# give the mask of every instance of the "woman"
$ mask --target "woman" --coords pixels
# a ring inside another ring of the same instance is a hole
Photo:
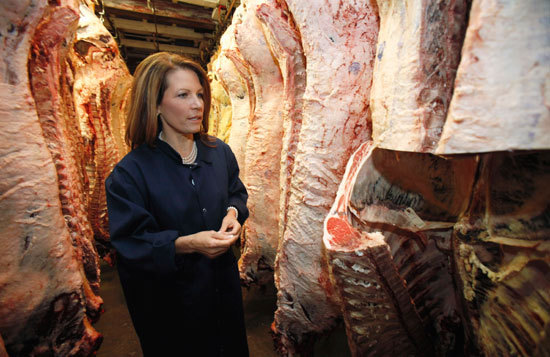
[[[130,314],[145,356],[248,356],[244,323],[241,292],[236,260],[229,247],[238,239],[241,226],[248,216],[246,189],[240,180],[237,162],[230,148],[224,143],[206,134],[211,99],[209,83],[206,74],[199,65],[178,55],[166,53],[157,53],[145,59],[136,69],[130,102],[126,140],[132,151],[121,160],[106,181],[106,188],[111,240],[117,252],[118,271]]]

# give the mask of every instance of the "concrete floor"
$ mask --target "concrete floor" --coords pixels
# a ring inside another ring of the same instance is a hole
[[[124,356],[141,357],[142,353],[127,309],[116,269],[102,262],[101,269],[101,288],[100,295],[104,300],[104,312],[99,320],[94,326],[105,338],[97,354],[98,357],[120,357]],[[243,301],[245,312],[245,319],[249,348],[251,357],[277,357],[270,332],[270,326],[273,320],[273,315],[276,308],[276,288],[272,285],[263,289],[257,287],[243,288]],[[320,339],[314,345],[314,356],[319,357],[345,357],[350,355],[344,330],[341,326],[330,335]]]

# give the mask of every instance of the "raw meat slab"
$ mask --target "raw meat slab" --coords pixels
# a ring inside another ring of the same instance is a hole
[[[455,258],[468,324],[467,334],[474,344],[472,353],[488,355],[534,355],[537,350],[540,355],[549,355],[550,345],[544,343],[544,331],[548,331],[550,320],[550,190],[550,151],[521,153],[493,153],[482,155],[479,176],[474,189],[470,205],[455,227],[453,239]]]
[[[331,274],[344,316],[350,348],[355,356],[388,354],[443,355],[461,353],[463,335],[460,306],[457,302],[453,278],[451,234],[454,222],[466,206],[473,185],[477,164],[475,157],[446,160],[432,155],[391,151],[377,148],[370,142],[365,142],[350,159],[333,206],[325,221],[324,243]]]
[[[550,55],[550,20],[550,2],[537,0],[514,1],[502,0],[474,0],[455,83],[455,87],[445,126],[436,152],[442,154],[483,152],[524,149],[550,149]]]
[[[370,101],[372,114],[373,138],[378,147],[389,149],[418,152],[433,152],[439,140],[445,120],[452,94],[455,75],[460,59],[460,52],[466,27],[469,0],[418,0],[414,1],[396,0],[378,0],[380,28]]]
[[[245,225],[244,238],[244,246],[239,263],[242,281],[249,283],[255,282],[263,284],[272,279],[272,269],[278,244],[279,208],[279,182],[282,136],[282,115],[281,111],[282,101],[280,94],[283,90],[282,78],[278,67],[270,53],[263,34],[261,25],[256,16],[256,9],[263,1],[243,1],[244,12],[241,21],[235,22],[235,40],[243,59],[247,62],[254,85],[255,104],[249,127],[245,152],[245,180],[249,194],[248,205],[250,216]]]
[[[41,1],[5,1],[0,5],[3,15],[0,21],[0,30],[3,37],[1,53],[10,53],[0,64],[0,136],[0,164],[1,168],[0,191],[1,209],[0,244],[3,248],[0,264],[0,332],[7,353],[14,355],[40,355],[44,354],[69,355],[89,355],[98,349],[102,336],[92,328],[90,320],[98,316],[102,300],[92,290],[84,271],[94,276],[97,260],[87,261],[85,250],[89,248],[85,237],[75,237],[69,225],[72,218],[63,216],[67,207],[62,202],[64,197],[60,183],[59,160],[68,158],[60,157],[55,161],[43,125],[44,115],[48,114],[33,95],[41,90],[37,85],[44,83],[54,84],[48,100],[52,107],[50,119],[63,112],[57,111],[64,101],[59,97],[68,93],[54,86],[64,82],[59,75],[67,45],[76,30],[78,16],[76,3],[62,1],[57,5]],[[36,78],[35,65],[42,65],[42,80]],[[29,74],[34,75],[33,84],[29,79]],[[56,76],[47,80],[48,74]]]
[[[281,354],[296,354],[296,348],[307,348],[308,337],[330,329],[339,313],[332,301],[327,290],[329,285],[327,268],[322,261],[322,243],[323,221],[331,206],[344,171],[347,160],[359,145],[370,137],[368,103],[378,28],[378,20],[375,5],[361,1],[312,1],[290,0],[285,2],[300,35],[306,63],[306,88],[303,96],[302,121],[289,191],[287,219],[275,266],[275,280],[278,291],[278,305],[273,326]]]
[[[68,98],[67,102],[74,102],[74,109],[78,118],[73,131],[59,141],[66,142],[79,140],[78,147],[72,147],[72,157],[78,157],[84,167],[75,176],[81,177],[84,192],[85,210],[92,228],[96,246],[100,256],[109,261],[114,260],[114,253],[109,241],[107,209],[104,182],[116,163],[129,148],[121,145],[124,137],[125,121],[124,112],[119,109],[115,110],[119,101],[126,100],[117,96],[119,90],[122,95],[128,95],[128,86],[131,82],[131,77],[121,56],[115,40],[101,22],[87,6],[80,4],[78,26],[75,39],[67,59],[71,69],[69,80],[72,88],[72,98]],[[72,189],[73,194],[78,189]]]
[[[295,162],[294,158],[297,148],[302,121],[303,97],[306,86],[306,77],[305,60],[300,36],[285,4],[274,0],[270,0],[260,5],[257,10],[257,16],[263,25],[264,33],[272,55],[276,59],[282,75],[284,88],[283,97],[283,133],[281,155],[280,184],[279,240],[283,235],[287,220],[288,204],[292,174]]]
[[[245,173],[245,156],[246,140],[249,126],[250,108],[250,91],[253,91],[253,83],[247,68],[242,57],[239,53],[235,43],[234,26],[232,23],[226,30],[222,36],[220,42],[220,47],[219,64],[214,70],[229,96],[231,103],[232,116],[231,117],[231,129],[229,133],[228,143],[232,149],[239,164],[241,181],[242,179],[244,183]],[[232,61],[234,60],[240,64],[240,69],[244,71],[243,75]],[[238,17],[234,15],[235,20]],[[229,57],[232,56],[233,60]]]

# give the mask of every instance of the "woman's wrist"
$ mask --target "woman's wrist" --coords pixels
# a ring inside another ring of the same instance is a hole
[[[192,253],[195,251],[193,247],[193,243],[195,239],[196,234],[190,234],[192,235],[182,236],[179,237],[174,241],[176,254],[181,254]]]
[[[238,210],[237,208],[233,206],[229,206],[227,209],[227,214],[231,213],[229,212],[234,212],[235,216],[235,217],[233,218],[238,219]]]

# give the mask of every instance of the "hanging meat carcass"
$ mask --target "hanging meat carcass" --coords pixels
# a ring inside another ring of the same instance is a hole
[[[0,239],[5,252],[0,262],[0,330],[7,353],[14,355],[91,355],[98,349],[102,336],[90,326],[99,316],[103,302],[99,295],[99,259],[94,243],[94,237],[106,241],[108,237],[103,188],[103,180],[127,147],[123,144],[124,110],[130,77],[112,37],[88,8],[76,1],[46,2],[42,1],[18,2],[7,1],[0,7],[5,14],[0,28],[4,37],[2,52],[12,54],[2,62],[0,111],[3,143],[0,149],[2,182]]]
[[[325,222],[324,242],[333,279],[340,297],[350,346],[355,355],[411,354],[416,355],[445,355],[461,353],[463,335],[460,305],[456,298],[453,274],[451,235],[454,224],[467,205],[473,185],[477,164],[476,157],[464,157],[451,160],[425,154],[401,152],[379,149],[368,141],[351,158],[333,207]]]
[[[34,34],[29,62],[29,79],[38,117],[49,151],[56,166],[59,184],[59,197],[61,201],[63,214],[75,245],[80,249],[81,258],[88,281],[97,295],[99,288],[99,262],[94,246],[93,232],[87,214],[87,196],[85,190],[87,182],[85,149],[80,135],[80,131],[71,94],[74,73],[65,61],[70,47],[66,44],[71,43],[78,24],[78,13],[73,16],[73,4],[66,4],[65,6],[51,7]]]
[[[131,77],[120,55],[116,42],[101,22],[87,6],[81,5],[79,9],[79,20],[74,43],[67,59],[72,71],[72,90],[74,105],[78,119],[78,124],[67,140],[82,137],[83,147],[77,149],[72,156],[81,155],[87,173],[80,172],[79,177],[88,177],[84,184],[87,216],[92,226],[96,243],[100,256],[111,261],[113,252],[109,242],[108,222],[104,184],[106,178],[116,163],[129,149],[122,143],[125,129],[124,110],[119,105],[124,105],[131,81]]]
[[[81,158],[73,156],[74,150],[82,147],[77,138],[70,136],[76,129],[74,108],[70,100],[70,70],[65,63],[67,52],[78,23],[78,9],[73,2],[62,2],[58,5],[41,1],[4,1],[1,6],[2,53],[9,53],[1,63],[0,81],[1,159],[1,217],[0,240],[4,252],[0,261],[0,331],[8,353],[16,355],[36,355],[51,353],[58,355],[91,354],[100,345],[101,337],[91,326],[90,321],[97,318],[102,302],[97,293],[99,281],[98,259],[93,247],[93,235],[85,213],[82,197],[82,177],[75,177],[82,164]]]
[[[545,335],[550,319],[548,239],[550,190],[542,183],[548,181],[548,152],[504,153],[436,158],[429,155],[384,151],[365,144],[352,158],[331,213],[326,220],[325,242],[335,285],[340,297],[350,346],[354,355],[401,354],[405,353],[442,355],[450,352],[471,355],[544,355],[549,353]],[[474,132],[460,132],[460,120],[450,122],[454,130],[452,140],[465,136],[477,140]],[[506,130],[485,117],[479,137],[492,130]],[[468,152],[481,148],[456,140],[456,147]],[[529,104],[530,113],[548,110],[539,102]],[[482,8],[495,9],[481,1],[471,9],[474,15]],[[450,164],[456,168],[447,175],[438,171]],[[421,254],[409,254],[414,244],[421,248]],[[436,350],[429,351],[422,329]],[[509,116],[518,126],[522,115]],[[538,137],[548,136],[548,131],[536,130]],[[463,94],[455,91],[456,101],[464,100]],[[434,161],[429,166],[421,164],[427,159]],[[418,210],[419,203],[432,208]],[[438,213],[445,207],[451,215]],[[464,350],[459,342],[462,334],[464,339]],[[403,195],[401,190],[419,193]],[[501,10],[510,4],[498,3]],[[510,138],[516,134],[508,127]],[[485,24],[493,25],[492,21],[485,19]],[[464,78],[476,74],[469,71]],[[494,74],[482,79],[492,80]],[[474,20],[473,29],[480,25]],[[432,319],[432,327],[425,324]]]
[[[550,324],[550,191],[548,184],[550,177],[550,151],[540,152],[492,153],[482,155],[478,176],[468,208],[461,216],[454,229],[453,248],[460,283],[459,291],[464,300],[466,324],[471,339],[475,341],[480,351],[486,356],[503,355],[533,356],[537,350],[541,356],[550,354],[550,345],[544,342],[544,336]]]
[[[7,351],[6,351],[4,342],[2,337],[0,334],[0,357],[8,357]]]
[[[544,331],[548,331],[548,295],[534,287],[535,279],[542,279],[542,289],[548,284],[547,238],[548,192],[535,177],[547,178],[546,152],[538,152],[437,157],[424,152],[465,153],[520,148],[547,148],[548,131],[547,56],[540,55],[548,46],[548,23],[539,18],[549,11],[547,5],[530,1],[520,8],[510,2],[474,0],[461,65],[458,64],[470,1],[368,2],[357,11],[354,2],[323,2],[263,1],[255,8],[269,48],[283,78],[283,130],[281,160],[280,239],[275,275],[278,290],[278,306],[273,327],[282,354],[292,354],[307,342],[308,336],[327,329],[342,312],[354,355],[375,354],[546,354]],[[497,49],[507,46],[506,21],[523,40],[510,46],[527,46],[530,36],[524,23],[534,22],[534,41],[540,44],[535,51],[516,51],[509,54],[515,64],[512,78],[501,76],[486,61],[502,59]],[[519,85],[526,87],[526,105],[515,105],[503,124],[485,113],[501,110],[482,103],[508,88],[501,80],[509,81],[508,106],[524,97]],[[320,232],[325,215],[350,152],[362,142],[366,143],[351,160],[339,194],[326,221],[324,240],[331,276],[324,271]],[[517,146],[513,135],[521,136],[524,130],[513,131],[526,118],[540,118],[531,131],[532,146]],[[497,215],[497,206],[509,199],[521,207]],[[370,142],[367,105],[372,104],[374,143]],[[381,28],[376,59],[373,54],[377,39],[376,14],[380,9]],[[473,118],[480,118],[476,132],[467,132],[465,125]],[[369,99],[369,86],[374,62],[374,95]],[[487,141],[487,148],[472,143],[478,134]],[[463,101],[476,93],[485,95],[468,104]],[[505,310],[515,295],[519,306]],[[364,127],[357,123],[358,113],[364,113]],[[509,177],[499,171],[508,165],[512,170]],[[458,66],[459,77],[454,84],[454,72]],[[471,112],[465,116],[455,116],[463,110]],[[507,302],[506,306],[498,300],[499,293]],[[356,60],[362,50],[362,62]],[[443,127],[443,139],[437,144]]]
[[[253,81],[255,100],[254,111],[250,113],[250,119],[247,136],[245,153],[245,172],[244,179],[249,195],[248,205],[251,215],[245,225],[245,242],[239,265],[244,282],[257,282],[261,284],[272,279],[272,273],[278,241],[279,209],[279,181],[282,135],[282,99],[280,94],[283,90],[282,78],[278,67],[270,53],[263,34],[261,25],[256,16],[257,6],[264,1],[245,1],[243,5],[243,15],[234,22],[235,41],[240,53],[247,64]]]
[[[212,102],[210,114],[208,121],[208,133],[221,139],[223,141],[227,143],[231,129],[231,125],[232,109],[230,99],[224,85],[217,72],[220,66],[220,62],[221,58],[219,53],[214,53],[214,58],[209,65],[209,77],[211,90]]]
[[[368,97],[371,85],[372,71],[378,28],[376,5],[369,2],[341,1],[326,1],[321,5],[312,1],[285,1],[300,35],[306,66],[306,87],[303,95],[302,118],[288,195],[286,221],[277,256],[275,276],[278,293],[277,309],[273,328],[282,353],[294,354],[296,346],[305,345],[309,336],[326,330],[331,327],[339,313],[328,294],[328,274],[322,262],[322,233],[323,221],[331,206],[339,183],[344,173],[345,163],[353,151],[369,137]]]
[[[305,60],[300,35],[293,21],[288,9],[284,3],[271,0],[263,3],[257,8],[257,15],[263,26],[266,39],[272,54],[277,61],[283,80],[284,91],[282,95],[283,103],[282,117],[283,123],[283,132],[281,152],[280,183],[279,226],[278,236],[282,238],[287,219],[289,191],[294,164],[294,157],[296,152],[302,121],[303,96],[306,86]]]
[[[256,102],[255,98],[254,85],[247,62],[243,58],[237,46],[235,39],[235,28],[234,23],[242,22],[242,18],[244,11],[243,7],[239,6],[235,11],[233,17],[233,21],[222,36],[220,40],[220,45],[222,50],[220,66],[217,72],[225,86],[231,99],[232,109],[231,130],[228,142],[234,152],[239,164],[241,172],[241,179],[244,180],[246,170],[245,159],[246,141],[249,128],[253,115]]]
[[[525,150],[550,148],[550,45],[550,25],[548,19],[550,12],[550,1],[528,0],[522,2],[498,0],[474,0],[455,83],[454,93],[444,129],[437,150],[440,154],[513,150],[521,149]]]
[[[334,205],[326,220],[324,240],[333,279],[340,298],[350,346],[355,355],[404,354],[425,354],[434,346],[436,355],[460,354],[507,355],[533,355],[537,350],[544,355],[550,346],[544,346],[544,332],[550,322],[548,229],[550,191],[544,183],[550,178],[549,152],[521,153],[498,153],[455,157],[444,159],[429,155],[393,152],[375,148],[367,142],[352,157]],[[426,337],[430,338],[430,344],[426,346]]]
[[[453,84],[460,57],[460,52],[466,28],[469,0],[424,0],[414,1],[392,0],[379,0],[380,29],[370,102],[372,112],[373,138],[377,146],[388,149],[421,152],[431,152],[435,149],[440,137],[453,91]]]
[[[232,110],[231,125],[228,142],[232,149],[239,164],[241,181],[244,180],[246,171],[245,158],[246,141],[251,113],[255,105],[253,81],[247,66],[236,45],[235,40],[234,26],[232,23],[222,36],[220,42],[221,49],[219,66],[215,69],[230,98]],[[242,7],[238,7],[233,17],[236,20],[242,12]]]

